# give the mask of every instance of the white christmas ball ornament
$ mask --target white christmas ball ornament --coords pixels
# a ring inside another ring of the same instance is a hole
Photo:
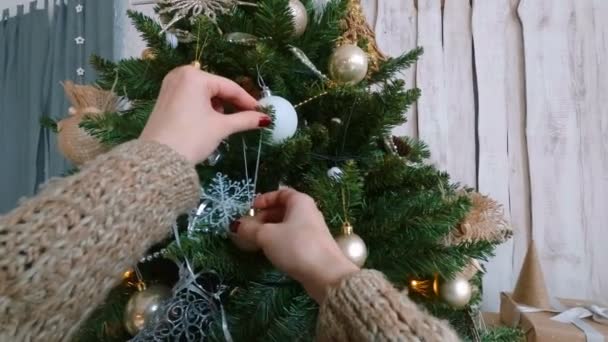
[[[288,7],[289,5],[289,10],[293,17],[294,33],[294,37],[299,37],[305,32],[308,22],[308,16],[306,8],[299,0],[289,0]]]
[[[343,173],[343,171],[338,167],[331,167],[327,172],[328,177],[333,180],[333,181],[338,182],[342,179]]]
[[[291,103],[285,99],[281,97],[273,95],[268,95],[259,100],[259,105],[265,107],[272,107],[274,111],[273,126],[270,139],[273,144],[278,144],[291,137],[296,133],[298,122],[298,117],[295,109]]]
[[[366,77],[368,70],[368,56],[362,49],[355,45],[350,44],[346,44],[336,48],[330,57],[329,68],[329,73],[332,79],[338,83],[349,84],[353,85],[358,83]]]

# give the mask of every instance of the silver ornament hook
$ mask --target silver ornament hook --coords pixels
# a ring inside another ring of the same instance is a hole
[[[266,84],[262,76],[259,65],[256,65],[257,78],[258,86],[262,89],[261,94],[262,98],[271,96],[272,94],[269,87]]]

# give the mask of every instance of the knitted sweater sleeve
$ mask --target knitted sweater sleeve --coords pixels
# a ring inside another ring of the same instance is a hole
[[[404,294],[396,290],[385,278],[380,272],[372,270],[363,270],[343,278],[336,286],[330,289],[320,309],[317,325],[317,340],[322,341],[402,341],[449,342],[460,341],[447,322],[442,321],[423,311]]]
[[[177,215],[196,205],[198,197],[198,180],[194,167],[169,147],[155,143],[135,140],[120,146],[88,163],[75,175],[50,182],[37,196],[25,201],[10,213],[0,217],[0,341],[52,341],[67,340],[85,317],[103,300],[107,293],[119,280],[122,273],[136,262],[151,245],[165,237]]]

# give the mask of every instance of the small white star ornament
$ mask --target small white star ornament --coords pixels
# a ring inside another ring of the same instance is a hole
[[[79,36],[74,39],[77,45],[83,45],[85,42],[85,38],[84,38],[81,36]]]

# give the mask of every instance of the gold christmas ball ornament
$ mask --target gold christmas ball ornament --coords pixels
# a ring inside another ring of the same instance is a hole
[[[347,222],[345,222],[342,227],[343,231],[343,235],[339,236],[336,240],[338,245],[347,258],[359,267],[362,267],[365,263],[368,253],[366,245],[362,238],[353,232],[353,228],[351,224]]]
[[[366,76],[368,71],[368,56],[362,49],[355,45],[347,44],[337,47],[330,57],[329,66],[329,72],[331,79],[339,83],[348,84],[356,84],[363,80]]]
[[[460,276],[458,276],[453,279],[441,279],[437,280],[436,288],[435,286],[436,293],[443,301],[455,309],[462,309],[470,302],[472,295],[472,287],[468,280]]]
[[[156,55],[153,49],[151,48],[147,48],[143,50],[141,54],[141,58],[145,60],[154,60],[156,57]]]
[[[293,17],[294,31],[294,37],[300,37],[304,33],[307,27],[308,23],[308,14],[304,5],[298,0],[289,0],[289,10]]]
[[[148,321],[153,318],[154,314],[158,311],[161,306],[163,301],[171,297],[171,291],[168,287],[161,285],[152,285],[141,291],[135,293],[129,300],[125,309],[123,321],[126,329],[132,336],[136,336],[138,332],[142,330]]]

